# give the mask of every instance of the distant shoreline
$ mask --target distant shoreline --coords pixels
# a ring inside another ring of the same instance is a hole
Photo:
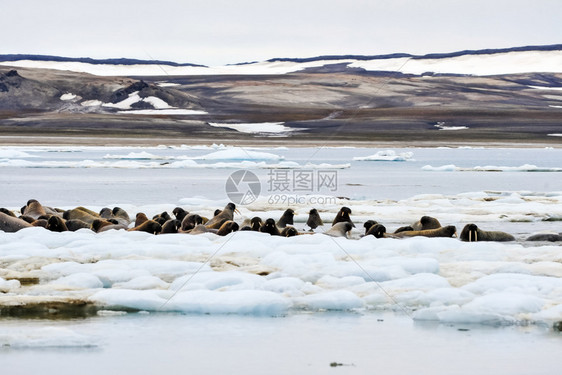
[[[464,143],[457,138],[450,141],[421,140],[377,141],[342,140],[334,139],[329,140],[315,139],[298,139],[298,137],[270,137],[238,139],[234,138],[168,137],[111,137],[89,136],[47,136],[12,135],[8,136],[0,136],[0,147],[5,146],[62,146],[123,147],[155,147],[160,145],[173,146],[186,145],[190,146],[199,145],[224,144],[230,146],[253,147],[286,147],[290,148],[309,147],[347,147],[370,148],[424,148],[447,147],[455,148],[464,147],[511,148],[562,148],[562,142],[553,137],[552,142],[520,142],[498,139],[493,141],[481,142],[468,141]]]

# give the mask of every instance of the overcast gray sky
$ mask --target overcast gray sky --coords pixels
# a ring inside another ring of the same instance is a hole
[[[144,59],[156,59],[212,65],[257,61],[278,57],[308,57],[330,54],[358,54],[369,55],[400,52],[416,54],[457,51],[467,49],[498,48],[562,43],[562,0],[556,0],[379,0],[284,0],[273,2],[261,0],[91,0],[1,0],[0,54],[21,53],[100,58],[126,57]]]

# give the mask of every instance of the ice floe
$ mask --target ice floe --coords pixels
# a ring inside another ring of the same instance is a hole
[[[393,150],[386,150],[384,151],[379,151],[373,155],[362,157],[354,157],[353,160],[356,161],[406,161],[413,160],[413,152],[407,152],[397,153]]]
[[[491,165],[487,166],[461,167],[452,164],[434,167],[430,165],[426,165],[422,167],[422,170],[427,171],[469,171],[492,172],[562,172],[562,168],[554,167],[541,167],[534,165],[526,164],[519,166],[512,167],[510,166],[495,166]]]

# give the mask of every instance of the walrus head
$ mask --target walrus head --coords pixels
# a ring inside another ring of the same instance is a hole
[[[367,235],[372,235],[376,238],[383,238],[386,232],[386,227],[383,225],[378,223],[370,227],[366,234]]]
[[[461,233],[460,238],[462,241],[473,242],[478,242],[478,228],[476,224],[470,223],[472,224],[467,224],[463,229]]]
[[[290,237],[298,235],[298,232],[296,228],[288,226],[289,227],[284,228],[282,232],[281,233],[282,236],[286,237]]]
[[[378,222],[374,220],[367,220],[363,225],[363,226],[365,229],[365,234],[367,234],[367,233],[372,226],[378,224]]]
[[[270,218],[268,218],[260,228],[260,232],[268,233],[271,235],[280,235],[280,233],[277,227],[274,219]]]
[[[48,220],[46,229],[56,232],[59,232],[68,231],[68,229],[63,219],[57,216],[53,215]]]

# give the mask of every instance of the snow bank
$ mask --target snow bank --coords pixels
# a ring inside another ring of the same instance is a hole
[[[233,129],[238,131],[242,133],[253,134],[280,134],[287,133],[299,130],[307,130],[302,128],[301,129],[293,128],[285,126],[283,122],[267,123],[241,123],[237,124],[223,123],[213,123],[209,122],[208,124],[213,127],[219,127]]]
[[[242,314],[276,316],[299,311],[326,311],[403,310],[412,312],[414,319],[487,324],[551,323],[562,319],[562,265],[558,262],[560,246],[511,243],[465,243],[453,238],[376,239],[372,237],[350,240],[316,234],[285,238],[253,232],[238,232],[225,237],[208,234],[196,236],[178,234],[154,236],[146,233],[117,231],[94,234],[90,232],[56,233],[39,228],[28,228],[15,233],[0,233],[0,263],[22,277],[36,277],[40,284],[22,287],[18,281],[0,279],[1,304],[9,304],[21,299],[80,298],[105,310],[137,310],[207,314]],[[91,345],[90,340],[69,335],[67,345]],[[15,346],[19,339],[1,338]]]

